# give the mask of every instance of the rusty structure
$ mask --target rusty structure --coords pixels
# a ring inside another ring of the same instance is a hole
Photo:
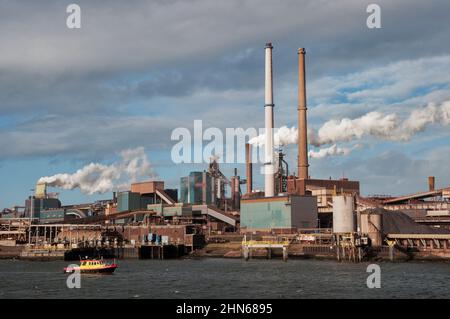
[[[231,207],[235,210],[239,210],[240,208],[241,195],[241,190],[240,186],[242,181],[241,182],[240,177],[237,172],[237,170],[235,167],[234,171],[234,175],[231,179],[231,197],[232,203]]]
[[[305,58],[306,51],[303,47],[298,50],[298,109],[297,107],[298,118],[298,178],[304,180],[309,178],[308,169],[308,156],[307,133],[307,115],[306,92]]]
[[[428,179],[429,190],[430,192],[435,190],[435,177],[433,176],[429,176]]]
[[[429,176],[427,180],[428,184],[428,190],[407,195],[393,197],[385,195],[376,195],[364,198],[360,197],[356,198],[360,209],[373,208],[383,208],[389,211],[398,211],[406,214],[420,224],[450,229],[450,187],[435,189],[435,176]]]
[[[253,191],[253,172],[252,153],[252,148],[250,143],[246,143],[246,174],[247,194],[251,194]]]

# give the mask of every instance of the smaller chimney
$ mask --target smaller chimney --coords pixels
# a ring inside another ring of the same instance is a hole
[[[233,209],[240,209],[240,178],[237,173],[237,168],[235,168],[234,171],[234,176],[233,176],[231,181],[232,193],[232,205]]]
[[[434,191],[435,189],[435,177],[433,176],[429,176],[428,179],[429,191]]]
[[[247,190],[247,194],[251,194],[253,190],[252,189],[252,156],[251,152],[252,152],[251,144],[247,143],[246,144],[246,168]]]

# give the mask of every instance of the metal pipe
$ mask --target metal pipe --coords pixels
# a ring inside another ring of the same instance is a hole
[[[252,156],[251,152],[252,152],[251,144],[247,143],[246,144],[246,171],[247,177],[246,175],[247,183],[247,194],[251,194],[252,192],[252,185],[253,187],[252,180]]]
[[[304,48],[298,48],[298,53],[298,110],[298,175],[300,179],[309,179],[308,170],[308,157],[307,134],[307,115],[306,92],[305,67],[305,56],[306,52]]]
[[[271,43],[267,43],[265,47],[265,135],[266,139],[265,144],[265,161],[264,165],[265,183],[265,197],[274,197],[274,170],[273,147],[274,138],[273,133],[274,122],[273,117],[273,109],[274,105],[273,100],[273,84],[272,61],[272,53],[273,47]]]

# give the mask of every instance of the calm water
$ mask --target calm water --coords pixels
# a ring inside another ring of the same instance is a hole
[[[69,264],[63,261],[39,262],[0,260],[0,298],[384,298],[450,298],[450,263],[411,262],[407,263],[380,263],[382,275],[382,289],[368,289],[366,285],[367,275],[366,270],[367,264],[338,263],[333,261],[303,260],[290,260],[286,263],[279,260],[255,260],[247,262],[239,259],[189,259],[187,260],[153,260],[141,261],[127,260],[119,261],[119,267],[113,275],[82,275],[81,289],[68,289],[66,285],[67,275],[63,274],[61,269]]]

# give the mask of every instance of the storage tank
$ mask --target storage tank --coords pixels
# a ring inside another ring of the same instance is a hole
[[[372,246],[378,247],[383,245],[383,240],[382,235],[383,229],[382,218],[382,214],[375,212],[361,212],[361,233],[366,234],[370,238]]]
[[[333,196],[333,233],[349,233],[354,232],[354,201],[352,196],[344,195],[338,196]]]

